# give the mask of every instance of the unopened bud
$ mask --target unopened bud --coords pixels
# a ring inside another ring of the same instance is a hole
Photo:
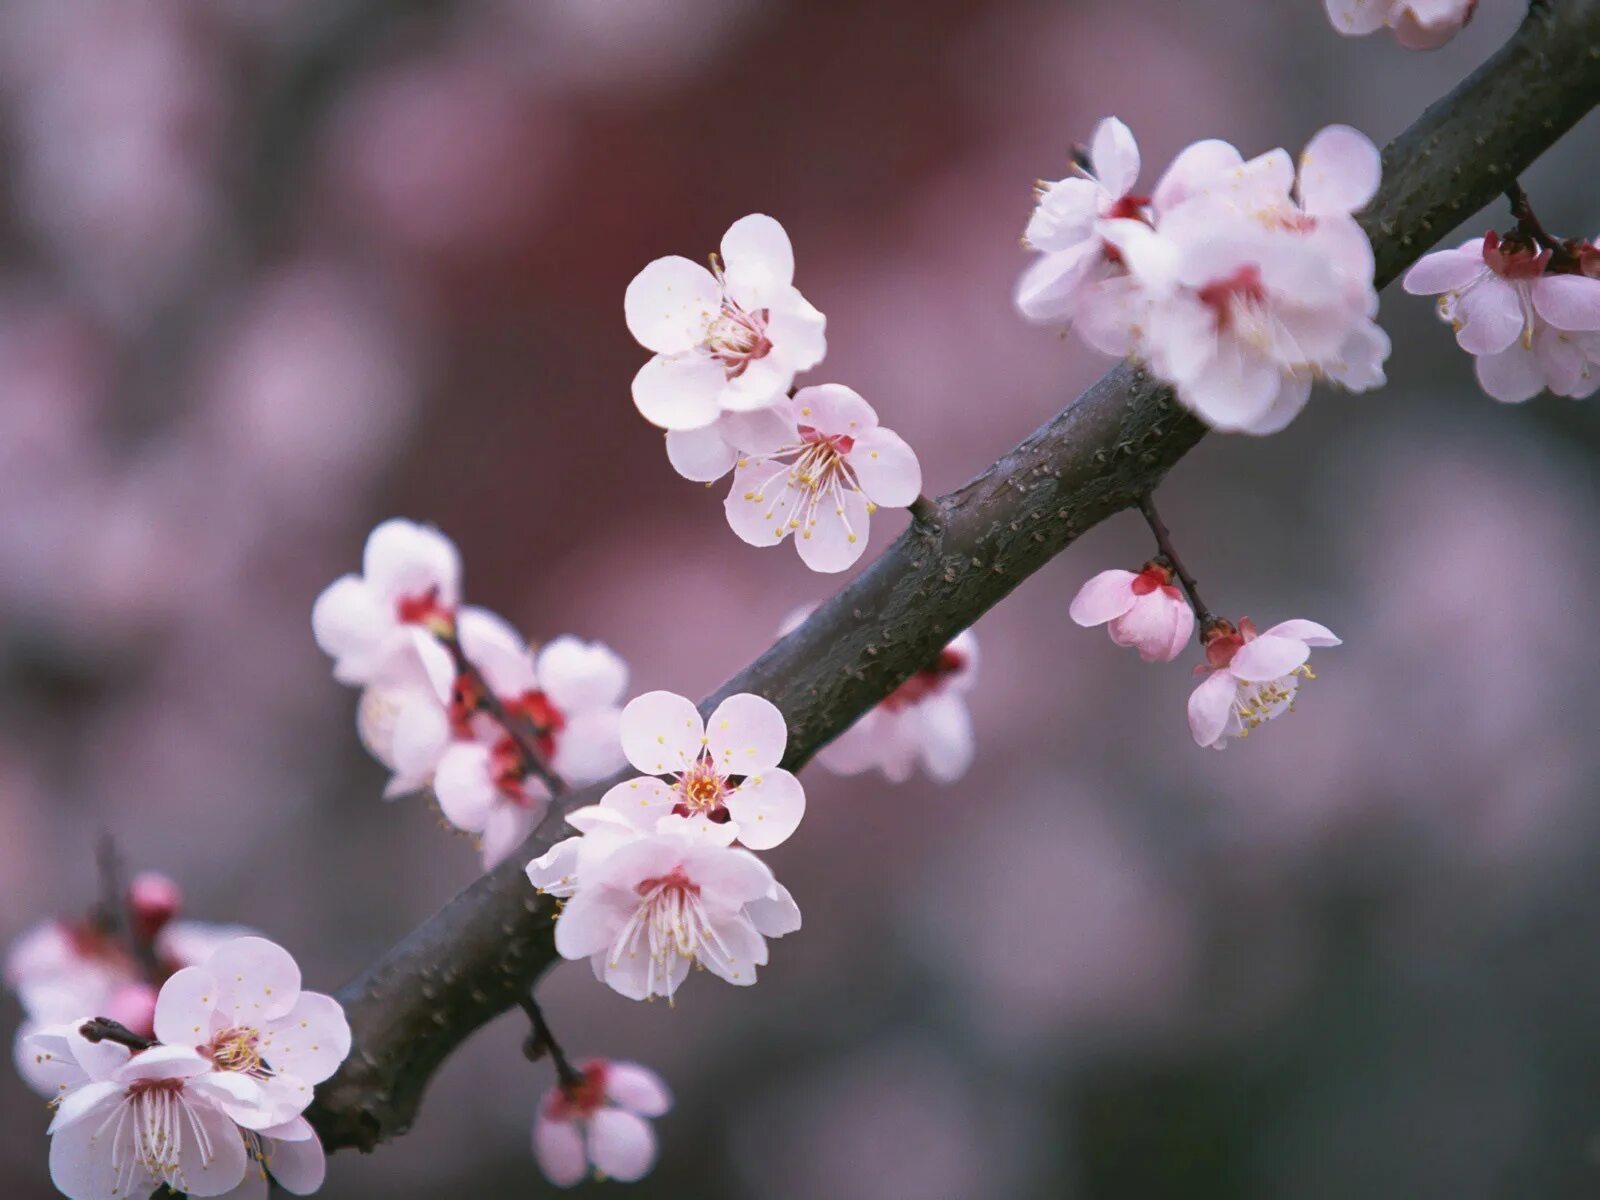
[[[181,908],[182,894],[177,884],[169,877],[158,872],[141,872],[133,878],[129,888],[129,905],[135,935],[143,941],[150,942]]]

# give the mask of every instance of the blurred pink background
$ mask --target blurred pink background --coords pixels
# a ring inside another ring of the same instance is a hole
[[[334,684],[309,634],[310,603],[390,514],[436,522],[463,547],[469,593],[541,639],[567,631],[607,641],[633,664],[632,689],[706,693],[763,648],[789,610],[835,590],[784,549],[756,551],[732,537],[714,493],[677,479],[627,391],[644,356],[622,326],[622,289],[651,257],[705,254],[738,215],[765,210],[791,231],[802,290],[830,319],[825,379],[855,386],[921,453],[930,494],[952,490],[1058,409],[1109,364],[1012,312],[1032,180],[1064,174],[1070,145],[1114,112],[1142,139],[1147,183],[1184,143],[1223,135],[1253,154],[1343,120],[1385,141],[1500,44],[1524,6],[1486,0],[1468,33],[1432,55],[1334,35],[1315,0],[837,3],[814,0],[231,0],[10,0],[0,22],[0,941],[94,899],[93,839],[111,829],[131,862],[178,876],[195,917],[250,923],[290,946],[314,987],[335,988],[475,876],[476,856],[416,798],[385,806],[381,770],[355,743],[353,694]],[[955,788],[806,773],[811,815],[771,860],[806,914],[753,992],[694,980],[675,1009],[625,1001],[573,966],[546,980],[545,1008],[569,1049],[649,1062],[676,1088],[661,1164],[636,1195],[802,1200],[1123,1197],[1579,1196],[1600,1190],[1600,752],[1593,699],[1600,410],[1546,397],[1512,410],[1483,397],[1428,302],[1389,293],[1381,317],[1397,343],[1387,390],[1358,398],[1322,393],[1288,432],[1266,441],[1211,437],[1161,491],[1164,514],[1213,607],[1266,622],[1309,616],[1343,634],[1293,716],[1221,755],[1194,748],[1183,719],[1190,660],[1152,669],[1065,618],[1081,580],[1151,552],[1132,514],[1098,528],[980,623],[979,762]],[[412,1134],[372,1156],[337,1155],[325,1196],[396,1198],[544,1195],[527,1141],[549,1068],[520,1060],[518,1020],[502,1019],[447,1063]],[[1525,177],[1547,225],[1570,235],[1600,230],[1592,118]],[[9,1196],[49,1196],[44,1109],[8,1072],[0,1081],[0,1174]],[[875,548],[904,521],[875,521]]]

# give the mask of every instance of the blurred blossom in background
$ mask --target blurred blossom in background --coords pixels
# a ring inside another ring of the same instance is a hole
[[[1466,35],[1428,56],[1333,34],[1316,0],[1035,0],[838,3],[791,0],[9,0],[0,29],[0,940],[94,899],[94,836],[113,830],[130,862],[180,878],[193,916],[253,925],[292,948],[313,987],[333,989],[474,877],[476,857],[418,798],[385,807],[381,771],[356,744],[352,694],[333,683],[309,633],[310,602],[389,514],[436,522],[463,547],[469,596],[516,618],[528,635],[603,638],[633,664],[632,688],[703,694],[765,647],[785,613],[836,585],[730,537],[715,494],[682,484],[628,398],[639,352],[621,321],[624,286],[654,256],[703,253],[738,215],[772,212],[795,239],[800,286],[829,317],[826,377],[853,385],[920,451],[930,494],[952,490],[1058,409],[1108,365],[1012,312],[1032,179],[1062,174],[1072,145],[1112,112],[1134,127],[1153,169],[1191,140],[1222,135],[1253,154],[1343,120],[1384,142],[1506,37],[1523,6],[1487,0]],[[806,912],[754,994],[691,984],[676,1009],[630,1004],[568,965],[545,984],[545,1008],[569,1049],[650,1063],[679,1096],[642,1197],[865,1198],[1580,1196],[1600,1192],[1600,742],[1593,737],[1600,408],[1546,397],[1513,409],[1485,399],[1427,302],[1388,293],[1381,317],[1397,343],[1388,388],[1360,398],[1327,394],[1271,441],[1210,437],[1162,490],[1164,513],[1213,606],[1266,623],[1306,615],[1344,635],[1292,717],[1222,755],[1195,750],[1184,722],[1188,662],[1148,669],[1065,615],[1082,580],[1151,553],[1134,515],[1096,529],[983,620],[977,764],[957,787],[806,772],[812,815],[773,863]],[[549,1069],[522,1062],[509,1017],[445,1065],[411,1134],[373,1156],[337,1155],[325,1194],[342,1198],[543,1195],[527,1136]],[[1592,118],[1524,178],[1548,226],[1572,234],[1600,231]],[[44,1111],[9,1073],[0,1082],[0,1171],[10,1196],[48,1196]]]

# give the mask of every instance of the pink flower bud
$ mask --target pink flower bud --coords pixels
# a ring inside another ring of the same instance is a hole
[[[129,902],[135,934],[143,941],[150,941],[179,912],[182,902],[181,890],[171,878],[158,872],[140,872],[132,881],[129,890]]]

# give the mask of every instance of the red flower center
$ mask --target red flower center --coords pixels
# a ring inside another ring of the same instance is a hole
[[[569,1121],[590,1118],[606,1104],[605,1088],[608,1066],[603,1060],[592,1060],[583,1067],[581,1080],[573,1084],[557,1088],[550,1096],[546,1109],[546,1117],[556,1121]]]
[[[1210,282],[1198,290],[1198,298],[1213,311],[1218,332],[1227,330],[1231,323],[1234,309],[1239,303],[1260,304],[1265,302],[1266,294],[1259,267],[1254,264],[1246,264],[1224,278]]]
[[[932,664],[916,672],[880,703],[883,707],[892,712],[914,705],[942,690],[948,679],[966,666],[967,660],[963,653],[947,646]]]

